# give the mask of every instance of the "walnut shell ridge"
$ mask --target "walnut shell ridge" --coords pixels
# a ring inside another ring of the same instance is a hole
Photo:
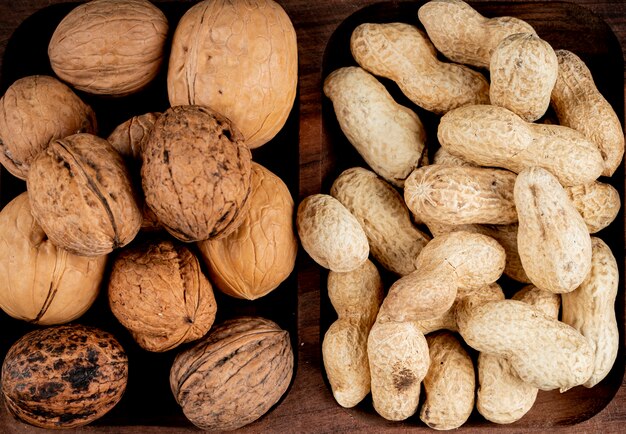
[[[23,180],[27,177],[31,162],[53,140],[78,133],[97,133],[97,119],[91,107],[86,104],[67,86],[55,78],[43,75],[35,75],[22,78],[12,84],[0,100],[0,163],[13,175]]]
[[[119,402],[125,390],[128,376],[128,359],[123,349],[112,334],[93,327],[78,325],[66,325],[35,330],[23,336],[9,349],[2,366],[2,391],[5,403],[10,412],[23,421],[32,425],[50,429],[73,428],[85,425],[103,416]]]
[[[54,244],[78,255],[97,256],[109,253],[114,249],[128,244],[138,232],[141,224],[141,214],[128,172],[121,157],[106,140],[87,134],[77,134],[53,142],[33,162],[27,181],[32,214]]]
[[[143,148],[143,164],[141,170],[142,184],[147,204],[167,231],[184,242],[198,241],[226,236],[234,231],[243,220],[250,190],[251,164],[251,154],[241,135],[228,119],[208,107],[196,106],[177,106],[166,110],[156,122],[149,139]]]
[[[221,431],[238,429],[258,419],[277,403],[288,387],[293,373],[293,354],[288,333],[273,322],[259,317],[245,317],[229,320],[219,325],[203,340],[194,346],[182,352],[176,357],[170,372],[170,385],[176,400],[181,406],[186,417],[201,429]]]
[[[9,315],[15,318],[43,325],[58,324],[71,321],[79,317],[90,308],[98,295],[107,260],[107,256],[89,257],[74,255],[53,245],[31,215],[28,193],[24,192],[11,201],[0,213],[0,308]]]
[[[160,352],[169,350],[183,343],[198,339],[206,334],[213,324],[217,308],[211,285],[200,269],[199,261],[185,245],[168,240],[158,242],[146,244],[122,251],[114,262],[108,286],[109,303],[113,314],[131,333],[140,346],[149,351]]]

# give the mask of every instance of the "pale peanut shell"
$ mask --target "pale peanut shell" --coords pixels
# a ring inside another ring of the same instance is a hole
[[[598,232],[611,224],[616,218],[621,206],[621,202],[619,193],[612,185],[596,181],[590,184],[569,187],[565,189],[570,200],[584,219],[590,234]]]

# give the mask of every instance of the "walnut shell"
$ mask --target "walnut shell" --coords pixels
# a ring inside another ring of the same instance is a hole
[[[169,109],[157,120],[149,139],[143,150],[143,164],[141,170],[142,184],[147,204],[167,231],[180,240],[188,242],[223,237],[234,231],[243,219],[250,189],[251,155],[240,134],[225,117],[206,107],[198,106],[177,106]]]
[[[101,417],[117,404],[125,391],[128,374],[128,359],[122,347],[111,334],[96,328],[77,325],[65,325],[36,330],[23,336],[8,351],[2,367],[2,392],[6,406],[15,416],[27,423],[44,428],[72,428],[85,425]]]
[[[155,78],[161,66],[168,29],[167,19],[159,9],[147,0],[93,0],[76,7],[60,22],[52,36],[48,48],[48,54],[52,68],[61,79],[72,84],[75,88],[94,94],[122,96],[141,90]]]
[[[44,232],[31,215],[28,193],[24,192],[11,201],[0,213],[0,308],[12,317],[42,325],[58,324],[71,321],[81,316],[94,302],[98,294],[106,263],[107,256],[91,257],[77,256],[55,246],[48,240]]]
[[[108,288],[109,301],[111,309],[116,318],[128,329],[141,347],[149,351],[159,352],[169,350],[183,343],[198,339],[206,334],[213,324],[217,308],[211,285],[201,271],[199,261],[188,248],[178,243],[167,240],[143,245],[120,252],[113,265]]]
[[[87,134],[77,134],[53,142],[32,163],[27,182],[32,214],[54,244],[78,255],[91,256],[103,255],[132,241],[139,230],[141,222],[141,213],[138,207],[128,172],[121,157],[106,140]]]
[[[155,112],[150,112],[142,115],[134,116],[116,127],[107,139],[112,146],[127,160],[137,162],[141,162],[141,154],[143,146],[147,141],[156,121],[161,113]]]
[[[296,33],[288,16],[279,4],[271,0],[221,1],[202,1],[190,8],[181,19],[174,34],[168,72],[168,93],[171,106],[194,104],[209,106],[230,119],[242,132],[250,148],[256,148],[268,142],[281,130],[289,115],[296,95],[298,63]]]
[[[69,135],[83,132],[96,134],[97,130],[96,117],[91,107],[86,104],[68,87],[53,77],[42,75],[23,77],[12,84],[0,100],[0,163],[12,174],[21,179],[26,179],[32,160],[53,140],[62,138]]]
[[[259,164],[252,162],[251,191],[248,202],[249,206],[242,224],[231,234],[218,240],[200,241],[198,245],[203,258],[208,267],[211,279],[221,291],[234,297],[253,300],[263,296],[273,290],[290,275],[293,270],[298,246],[293,227],[294,202],[287,187],[280,178]]]
[[[256,420],[268,411],[278,401],[288,388],[293,372],[293,354],[289,338],[289,334],[272,321],[256,317],[245,317],[227,321],[218,326],[202,341],[193,347],[182,352],[176,357],[170,372],[170,385],[176,400],[181,406],[186,417],[194,424],[202,429],[219,431],[238,429]]]

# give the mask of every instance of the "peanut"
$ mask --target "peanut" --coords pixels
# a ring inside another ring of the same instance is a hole
[[[366,169],[355,167],[343,171],[332,185],[330,193],[350,211],[357,219],[361,225],[368,239],[372,256],[385,268],[399,275],[406,275],[415,270],[415,260],[430,238],[413,225],[407,208],[401,195],[391,186],[372,172]]]
[[[501,41],[508,36],[517,33],[535,33],[534,29],[529,24],[519,19],[511,17],[500,17],[488,19],[484,17],[466,3],[460,0],[431,0],[418,9],[418,17],[436,48],[452,61],[484,68],[489,68],[492,53]]]
[[[492,54],[490,62],[490,99],[492,104],[504,107],[512,111],[528,122],[532,122],[542,117],[545,113],[550,104],[550,96],[556,80],[558,71],[558,63],[556,55],[551,45],[534,34],[528,33],[517,33],[509,36],[502,40]]]
[[[590,184],[568,187],[565,189],[568,197],[583,218],[587,226],[589,233],[593,234],[605,228],[615,220],[621,206],[621,200],[618,192],[612,185],[596,181]]]
[[[483,104],[488,103],[489,84],[483,75],[462,65],[441,62],[437,58],[435,49],[424,33],[412,25],[401,23],[375,24],[368,23],[360,25],[353,31],[350,43],[352,54],[359,65],[372,73],[395,81],[406,96],[417,105],[427,110],[437,113],[444,113],[454,108],[470,104]]]
[[[426,133],[418,116],[410,109],[396,103],[386,89],[375,77],[358,67],[345,67],[332,72],[324,81],[324,94],[331,99],[337,119],[341,129],[349,141],[373,170],[387,181],[397,186],[402,187],[406,178],[414,168],[423,164],[426,154]]]
[[[336,401],[343,407],[349,408],[358,404],[370,391],[370,377],[367,353],[367,339],[384,295],[382,282],[376,266],[369,260],[352,272],[340,273],[330,271],[328,277],[328,295],[338,315],[338,320],[333,323],[325,334],[322,345],[322,351],[324,367]]]
[[[344,272],[353,270],[361,265],[367,260],[369,253],[369,246],[364,232],[356,218],[338,201],[329,195],[317,194],[305,198],[298,207],[296,223],[299,237],[303,248],[318,264],[333,271]]]
[[[524,269],[531,282],[542,289],[557,293],[571,292],[581,284],[591,269],[591,258],[592,254],[591,239],[585,222],[568,198],[567,194],[556,178],[542,168],[531,168],[523,171],[518,175],[514,190],[515,201],[519,218],[518,239],[518,251]]]
[[[582,333],[591,343],[595,353],[595,361],[592,376],[584,383],[584,387],[593,387],[608,375],[616,359],[619,345],[619,333],[616,320],[615,305],[619,280],[619,272],[616,261],[609,247],[600,238],[592,237],[592,265],[591,270],[581,285],[573,292],[562,295],[563,311],[562,316],[563,322],[570,325]]]
[[[455,109],[445,114],[441,119],[438,129],[438,138],[441,144],[447,151],[472,163],[483,166],[503,167],[517,173],[528,167],[537,166],[545,168],[554,174],[564,186],[578,185],[591,183],[599,177],[603,169],[603,161],[597,146],[575,130],[562,126],[527,123],[514,113],[502,107],[483,105],[474,105]]]
[[[446,164],[451,165],[458,166],[479,167],[457,156],[450,153],[444,148],[440,147],[436,152],[433,159],[433,164]]]
[[[559,120],[560,124],[577,130],[596,144],[600,151],[604,162],[603,176],[611,176],[620,165],[624,152],[624,134],[618,117],[611,106],[598,90],[595,84],[591,73],[583,61],[573,53],[566,50],[556,50],[559,68],[557,80],[551,96],[551,102]]]

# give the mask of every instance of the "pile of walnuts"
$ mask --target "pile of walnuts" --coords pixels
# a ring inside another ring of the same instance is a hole
[[[288,333],[269,320],[249,317],[230,321],[211,332],[217,309],[213,285],[232,297],[253,300],[275,290],[293,271],[298,244],[292,226],[294,202],[283,180],[253,160],[251,149],[267,144],[283,127],[294,103],[297,80],[297,53],[295,32],[285,11],[272,0],[224,3],[207,0],[196,4],[184,14],[173,34],[171,50],[166,47],[170,28],[165,14],[147,0],[94,0],[74,8],[59,24],[49,42],[48,55],[54,75],[25,76],[12,84],[0,101],[0,162],[12,174],[26,182],[26,190],[0,211],[0,306],[9,316],[40,325],[56,326],[35,331],[21,338],[7,354],[2,371],[2,391],[10,411],[23,421],[45,428],[69,428],[84,425],[103,415],[121,399],[126,386],[129,360],[114,336],[90,327],[62,324],[76,320],[94,303],[102,282],[107,281],[110,311],[145,351],[163,352],[209,335],[194,347],[181,352],[171,372],[172,389],[190,421],[204,428],[233,429],[256,420],[281,398],[290,383],[294,362]],[[96,119],[108,113],[97,113],[81,99],[81,93],[116,98],[144,90],[167,65],[168,109],[137,114],[104,137]],[[260,360],[242,368],[214,360]],[[229,377],[247,387],[228,388],[221,381]],[[228,16],[232,20],[210,20],[210,16]],[[235,22],[246,23],[234,33]]]

